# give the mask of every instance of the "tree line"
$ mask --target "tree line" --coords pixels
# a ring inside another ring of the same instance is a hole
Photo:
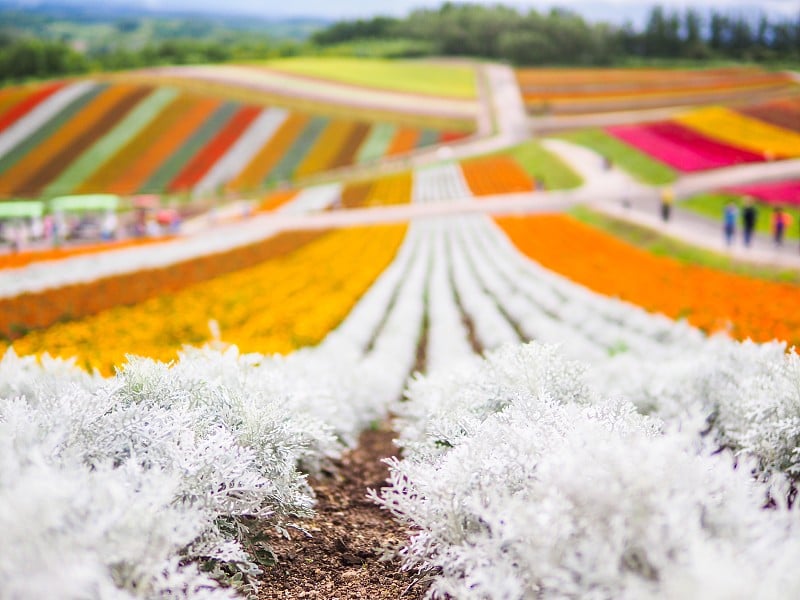
[[[654,6],[642,27],[589,22],[573,11],[562,9],[521,11],[500,5],[446,3],[437,9],[417,9],[404,18],[379,17],[338,22],[315,31],[307,40],[276,39],[263,32],[216,28],[202,23],[155,22],[156,35],[142,43],[80,47],[79,40],[44,38],[42,18],[26,17],[25,28],[0,27],[0,83],[83,73],[91,71],[128,69],[160,65],[210,63],[334,51],[353,52],[360,42],[397,49],[393,55],[410,56],[438,55],[477,57],[509,61],[519,65],[612,65],[642,59],[693,60],[800,61],[800,9],[795,19],[716,11],[703,12],[690,8],[680,11]],[[120,40],[142,27],[139,20],[119,18],[115,24]]]
[[[695,60],[728,59],[753,61],[800,60],[800,9],[795,18],[769,18],[764,14],[728,13],[715,10],[704,12],[691,8],[679,11],[656,6],[651,9],[644,25],[638,29],[629,23],[621,26],[588,22],[575,12],[564,9],[553,9],[547,12],[532,10],[525,12],[499,5],[461,4],[447,2],[437,9],[414,10],[407,18],[377,17],[373,19],[342,21],[313,34],[311,40],[322,47],[369,39],[405,39],[426,41],[431,54],[480,57],[510,61],[522,65],[608,65],[631,59],[686,59]]]

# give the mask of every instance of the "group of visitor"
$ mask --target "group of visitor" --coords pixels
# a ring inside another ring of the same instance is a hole
[[[741,221],[744,246],[750,247],[758,219],[758,212],[754,202],[751,198],[746,198],[741,211],[735,202],[731,201],[726,204],[723,213],[723,228],[726,244],[731,247],[736,235],[737,221]],[[773,208],[771,224],[772,239],[776,247],[782,246],[786,232],[791,222],[791,216],[779,206]]]
[[[752,197],[746,197],[741,208],[732,200],[727,203],[723,210],[723,229],[725,241],[728,247],[732,246],[736,238],[737,228],[741,226],[742,240],[745,247],[751,246],[758,219],[758,210]],[[778,247],[782,246],[787,231],[792,221],[792,217],[780,206],[775,206],[772,211],[771,222],[771,233],[774,245]],[[674,190],[668,186],[661,189],[660,196],[660,215],[663,222],[667,223],[670,219],[674,202]],[[623,199],[623,205],[627,206],[627,200]]]

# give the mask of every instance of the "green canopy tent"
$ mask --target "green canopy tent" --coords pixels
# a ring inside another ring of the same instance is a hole
[[[39,201],[16,200],[18,201],[0,201],[0,220],[11,219],[17,219],[41,217],[44,212],[44,203]]]
[[[88,195],[72,195],[56,197],[50,200],[49,205],[50,210],[54,212],[95,212],[116,211],[120,203],[120,197],[113,194],[92,194]]]

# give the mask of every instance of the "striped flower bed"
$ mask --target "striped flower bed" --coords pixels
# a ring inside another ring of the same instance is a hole
[[[767,97],[797,89],[797,85],[788,74],[768,72],[751,68],[728,68],[707,70],[629,69],[596,69],[582,70],[524,69],[516,72],[526,106],[533,112],[568,113],[586,113],[625,110],[637,110],[682,105],[695,105],[747,100],[756,95]]]
[[[0,131],[4,130],[19,120],[52,95],[63,87],[64,83],[52,83],[33,90],[30,94],[21,97],[19,102],[11,104],[9,109],[0,114]]]
[[[696,110],[677,118],[678,122],[684,124],[709,137],[756,153],[777,158],[791,158],[800,156],[800,134],[744,115],[729,109],[718,107]]]
[[[800,124],[796,130],[783,126],[791,121],[791,112],[794,105],[790,101],[777,104],[771,103],[747,108],[736,111],[720,107],[712,107],[690,111],[671,120],[652,123],[607,127],[606,131],[618,139],[640,150],[654,158],[680,171],[691,172],[749,163],[800,156]],[[800,108],[797,115],[800,120]]]
[[[284,108],[258,106],[187,93],[174,86],[135,85],[127,83],[99,84],[87,80],[70,83],[59,82],[4,90],[0,95],[0,196],[28,196],[104,192],[124,194],[170,192],[258,191],[270,184],[302,179],[318,172],[405,154],[427,146],[458,139],[466,134],[390,123],[379,123],[295,112]]]
[[[674,122],[660,122],[651,124],[609,127],[607,131],[619,139],[643,151],[653,157],[683,172],[693,172],[744,163],[764,161],[764,156],[715,141],[698,133],[687,127]]]
[[[316,344],[332,329],[338,325],[394,256],[405,232],[405,226],[395,225],[315,233],[288,232],[276,238],[262,262],[178,289],[165,286],[148,300],[129,306],[114,305],[88,318],[57,324],[46,330],[31,333],[12,344],[20,354],[47,353],[63,357],[78,357],[81,365],[111,373],[133,347],[141,355],[170,361],[185,344],[202,344],[210,339],[209,319],[215,319],[225,342],[234,343],[245,352],[286,353],[299,347]],[[179,275],[186,273],[186,268],[180,267]]]
[[[106,277],[85,283],[76,283],[0,299],[0,337],[14,339],[29,330],[46,328],[59,321],[84,317],[120,305],[137,303],[162,294],[178,291],[190,285],[238,270],[254,266],[265,260],[291,252],[319,236],[319,232],[298,232],[277,235],[261,241],[215,254],[197,257],[164,267],[147,269]]]
[[[800,300],[800,288],[794,285],[757,280],[704,267],[682,264],[672,259],[656,256],[566,216],[561,215],[497,218],[499,224],[519,250],[542,265],[598,292],[636,304],[651,312],[662,313],[672,318],[686,318],[688,322],[708,332],[727,331],[735,338],[759,341],[786,340],[791,344],[800,344],[800,319],[795,308]]]

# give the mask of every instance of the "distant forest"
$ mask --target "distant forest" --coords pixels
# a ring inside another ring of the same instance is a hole
[[[544,13],[533,10],[523,13],[509,7],[448,3],[435,10],[416,10],[404,19],[378,17],[368,20],[343,21],[312,34],[311,41],[320,46],[337,45],[372,39],[400,39],[419,42],[408,46],[410,53],[480,57],[510,61],[518,65],[542,66],[547,65],[610,65],[642,59],[732,60],[761,62],[780,61],[797,61],[800,57],[800,8],[793,20],[770,19],[764,14],[756,16],[712,11],[704,13],[690,8],[681,12],[654,6],[643,28],[638,30],[631,25],[615,26],[604,23],[590,23],[570,10],[556,9]]]
[[[5,9],[0,12],[0,83],[104,70],[115,70],[167,64],[196,64],[314,53],[363,54],[402,57],[431,56],[465,56],[508,61],[517,65],[542,66],[602,66],[652,61],[695,61],[728,60],[784,64],[800,62],[800,9],[794,19],[779,19],[758,15],[689,9],[680,12],[655,6],[642,28],[588,22],[575,12],[562,9],[524,12],[500,5],[458,4],[447,2],[437,9],[416,10],[404,18],[379,17],[328,24],[310,21],[271,23],[257,20],[211,19],[204,17],[165,17],[82,13],[49,13]]]

